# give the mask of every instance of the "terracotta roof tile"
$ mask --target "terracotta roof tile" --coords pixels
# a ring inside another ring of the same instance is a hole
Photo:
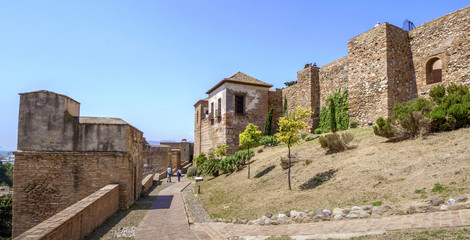
[[[237,73],[228,78],[225,78],[213,87],[208,91],[207,90],[206,94],[209,94],[216,89],[221,85],[226,82],[229,82],[241,84],[258,86],[265,87],[269,88],[273,86],[273,85],[263,82],[259,80],[241,72],[237,72]]]

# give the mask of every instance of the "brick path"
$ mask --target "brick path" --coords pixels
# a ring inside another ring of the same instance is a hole
[[[231,237],[242,237],[248,239],[263,239],[268,236],[287,235],[296,239],[319,238],[345,238],[369,234],[380,234],[387,231],[417,229],[431,229],[436,228],[470,226],[470,209],[454,211],[418,214],[399,216],[393,216],[380,219],[367,219],[332,221],[299,224],[273,225],[266,226],[218,223],[207,223],[203,224],[197,223],[189,227],[183,199],[181,191],[191,183],[183,180],[182,182],[173,184],[160,192],[153,204],[139,225],[136,233],[135,240],[157,239],[176,240],[180,239],[195,240],[201,240],[224,239]]]
[[[177,182],[166,188],[161,191],[140,223],[136,232],[135,239],[143,240],[152,239],[152,240],[159,239],[171,240],[198,239],[189,227],[181,191],[191,183],[183,180],[182,182]],[[177,178],[172,178],[172,180],[177,180]]]

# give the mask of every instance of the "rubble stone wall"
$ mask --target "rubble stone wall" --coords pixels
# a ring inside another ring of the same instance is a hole
[[[164,145],[153,145],[155,146],[144,144],[143,149],[143,157],[142,155],[143,163],[143,176],[154,173],[159,173],[165,171],[169,165],[170,161],[171,153],[171,147]]]
[[[348,60],[346,56],[342,58],[332,62],[325,65],[320,68],[319,76],[320,102],[320,107],[327,106],[326,99],[329,95],[333,93],[339,89],[343,90],[348,88]]]
[[[426,65],[429,60],[433,58],[439,58],[442,62],[442,84],[447,84],[452,82],[463,84],[470,86],[470,16],[470,7],[467,7],[422,24],[409,32],[411,49],[413,58],[414,77],[414,81],[417,85],[417,91],[413,97],[427,96],[429,90],[440,83],[426,84]]]
[[[279,119],[282,115],[282,103],[283,105],[282,90],[280,89],[276,89],[274,90],[269,90],[268,95],[268,112],[271,107],[273,107],[274,108],[272,120],[272,127],[271,125],[272,133],[273,136],[277,131],[279,127],[278,124]]]

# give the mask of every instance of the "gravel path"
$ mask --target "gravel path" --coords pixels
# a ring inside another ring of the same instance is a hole
[[[188,213],[192,219],[194,223],[208,223],[212,222],[211,218],[204,206],[202,202],[197,198],[197,185],[193,182],[189,186],[184,189],[183,194],[184,197],[188,208],[189,208],[190,213]]]
[[[137,227],[151,206],[151,202],[155,199],[159,192],[174,183],[167,183],[164,179],[159,185],[152,188],[150,193],[148,197],[136,202],[128,209],[120,210],[107,219],[105,222],[98,227],[88,236],[84,239],[101,239],[105,240],[114,239],[132,239],[134,238]]]

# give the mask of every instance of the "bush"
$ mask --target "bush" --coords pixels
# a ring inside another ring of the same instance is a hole
[[[11,234],[12,226],[12,197],[11,193],[6,195],[0,196],[0,239],[10,239],[12,232]]]
[[[233,171],[241,169],[246,163],[245,160],[248,159],[248,150],[244,149],[246,150],[241,150],[237,152],[233,155],[219,161],[219,168],[224,174],[233,172]],[[254,157],[254,152],[250,149],[249,154],[250,152],[250,160],[253,155]]]
[[[438,131],[451,130],[467,126],[470,122],[470,92],[467,86],[463,85],[458,85],[451,83],[445,88],[441,84],[430,91],[431,98],[437,106],[428,114],[432,121],[432,131]]]
[[[355,120],[354,120],[349,123],[350,128],[357,128],[358,124],[359,123]]]
[[[301,139],[304,140],[307,136],[308,134],[305,132],[304,132],[300,134]]]
[[[310,141],[315,139],[319,137],[318,135],[313,134],[309,134],[305,139],[305,141]]]
[[[323,130],[319,128],[318,128],[316,129],[315,130],[315,134],[322,134],[323,132]]]
[[[204,153],[200,153],[197,158],[193,160],[194,164],[195,162],[197,166],[202,166],[203,164],[207,159],[206,155]]]
[[[328,149],[330,153],[343,151],[349,149],[349,148],[348,144],[354,139],[354,135],[351,133],[343,133],[339,134],[337,133],[334,133],[326,135],[320,137],[319,140],[321,147],[324,148]]]
[[[195,165],[191,166],[187,169],[187,176],[190,177],[196,176],[197,170],[197,166],[193,166]]]
[[[217,177],[219,174],[219,162],[220,160],[216,158],[211,154],[209,157],[209,159],[203,163],[201,167],[200,167],[203,174],[210,175],[214,175],[212,176]]]
[[[263,136],[260,141],[260,144],[266,146],[264,147],[269,146],[274,146],[278,145],[279,142],[278,141],[276,137],[274,136]]]

